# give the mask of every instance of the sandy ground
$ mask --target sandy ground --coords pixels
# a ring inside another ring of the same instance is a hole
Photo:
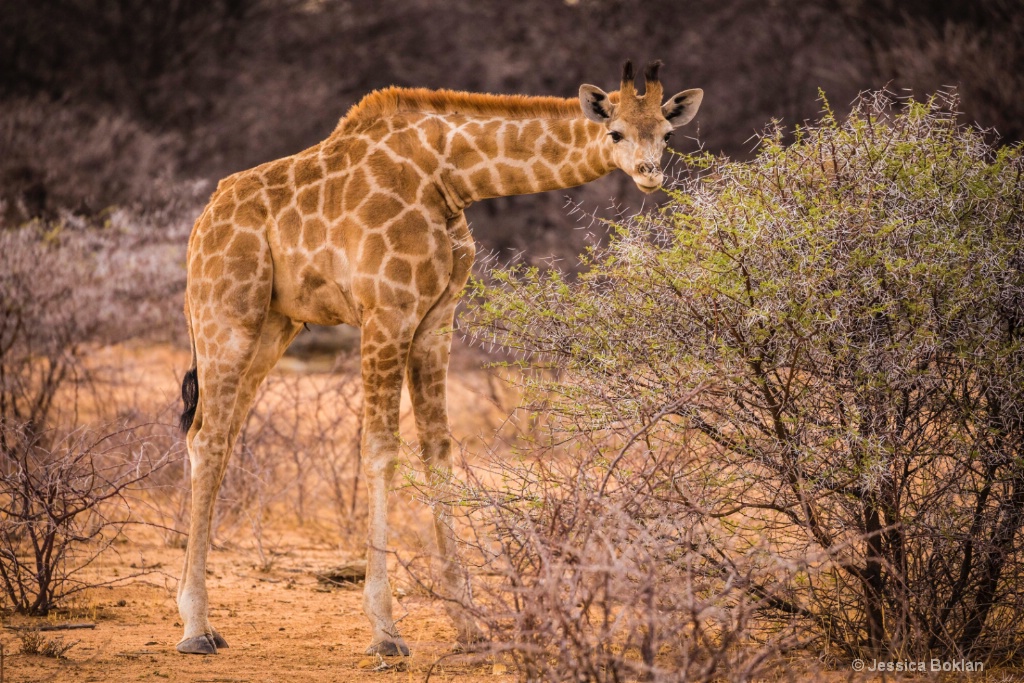
[[[340,534],[319,523],[300,524],[286,514],[269,522],[263,534],[272,541],[273,563],[263,572],[250,529],[244,524],[222,526],[209,559],[208,587],[211,599],[211,621],[231,645],[214,656],[181,655],[174,650],[182,632],[174,597],[184,551],[165,542],[170,535],[144,526],[132,527],[88,569],[87,579],[118,583],[78,594],[62,611],[44,620],[4,616],[0,637],[4,655],[0,683],[171,681],[241,683],[287,681],[516,681],[511,663],[487,657],[453,653],[454,633],[442,606],[396,565],[390,573],[400,629],[412,652],[408,658],[393,659],[386,670],[374,670],[382,661],[363,654],[372,634],[361,608],[362,585],[326,587],[317,581],[316,573],[363,555],[362,534]],[[107,395],[111,403],[134,406],[142,415],[158,415],[161,421],[174,420],[179,409],[178,384],[189,359],[183,348],[119,348],[102,350],[95,360],[133,381],[113,383]],[[507,445],[515,439],[516,425],[506,417],[516,398],[494,377],[456,356],[449,391],[453,433],[469,453]],[[429,552],[431,520],[426,510],[401,489],[392,495],[391,549],[406,559]],[[82,622],[95,623],[94,629],[43,632],[44,639],[75,643],[62,658],[23,654],[19,628]],[[787,680],[861,681],[926,679],[865,676],[847,670],[783,677]],[[988,672],[962,679],[1007,682],[1024,680],[1018,672]],[[278,372],[305,373],[310,368],[287,358]],[[414,439],[407,397],[403,409],[403,436]],[[818,669],[813,657],[791,663],[794,671]],[[143,566],[151,572],[135,577]]]
[[[79,642],[61,659],[22,654],[18,633],[6,628],[0,636],[5,652],[5,681],[45,682],[168,681],[224,682],[424,680],[431,668],[430,681],[514,680],[510,675],[496,675],[493,660],[451,654],[455,634],[439,603],[405,588],[400,578],[394,581],[398,595],[394,610],[412,654],[395,662],[399,666],[380,672],[369,670],[379,662],[362,654],[372,635],[361,608],[361,585],[348,588],[325,588],[312,573],[337,564],[341,558],[337,550],[319,545],[291,546],[268,573],[256,570],[251,553],[243,549],[213,550],[208,584],[211,596],[211,620],[231,645],[214,656],[179,655],[173,648],[182,635],[174,597],[183,551],[151,543],[129,543],[105,554],[94,570],[98,577],[135,572],[142,562],[158,571],[113,587],[94,589],[75,601],[73,609],[46,620],[19,618],[5,620],[6,627],[86,621],[97,624],[95,629],[45,632],[43,636]]]
[[[221,530],[210,556],[211,621],[231,645],[214,656],[179,655],[174,648],[182,633],[174,597],[185,550],[168,546],[162,533],[134,526],[90,568],[88,576],[100,582],[135,574],[142,565],[157,571],[75,596],[66,610],[47,618],[44,623],[93,622],[96,629],[44,632],[45,638],[77,643],[60,659],[23,653],[17,627],[38,625],[45,620],[13,616],[4,618],[0,638],[4,651],[3,682],[89,682],[153,680],[221,682],[424,680],[429,675],[430,680],[512,680],[511,675],[497,675],[493,660],[453,654],[454,632],[442,607],[400,571],[390,572],[396,594],[395,613],[412,654],[384,672],[371,670],[380,662],[363,654],[372,634],[361,605],[361,585],[344,588],[324,588],[313,573],[363,555],[362,534],[340,537],[312,523],[303,528],[290,521],[265,531],[273,540],[274,562],[269,572],[260,571],[250,529],[242,523]],[[122,379],[104,390],[111,403],[134,406],[140,413],[168,422],[176,417],[180,379],[190,360],[186,350],[173,348],[121,347],[99,351],[92,360],[99,366],[114,368]],[[468,448],[476,448],[500,431],[506,415],[495,404],[500,383],[471,363],[454,360],[449,389],[453,433]],[[431,523],[427,511],[398,492],[392,496],[392,548],[411,555],[423,552],[429,543]],[[275,372],[302,373],[310,369],[294,358],[285,358]],[[407,395],[403,402],[403,436],[415,439]],[[78,417],[90,420],[90,405],[83,406]]]

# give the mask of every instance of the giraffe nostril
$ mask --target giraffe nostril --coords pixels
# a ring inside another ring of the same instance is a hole
[[[644,162],[646,163],[642,163],[637,167],[638,173],[645,175],[652,175],[657,171],[656,167],[652,164]]]

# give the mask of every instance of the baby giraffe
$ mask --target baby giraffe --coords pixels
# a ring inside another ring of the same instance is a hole
[[[177,599],[185,633],[177,648],[182,653],[213,654],[228,644],[210,623],[206,580],[208,548],[215,501],[235,440],[259,387],[304,324],[359,326],[364,408],[361,450],[369,501],[368,565],[363,604],[373,632],[367,653],[409,654],[393,618],[391,589],[386,570],[387,496],[399,451],[399,404],[404,379],[408,380],[423,464],[435,484],[450,472],[452,446],[446,404],[446,381],[455,306],[472,268],[475,250],[463,210],[478,200],[573,187],[622,168],[644,192],[654,192],[664,181],[660,160],[673,129],[692,120],[702,100],[702,89],[685,90],[663,101],[657,61],[645,70],[645,94],[636,93],[632,65],[626,62],[619,92],[607,93],[593,85],[581,85],[578,99],[496,95],[390,87],[367,95],[347,113],[327,140],[297,154],[222,179],[194,227],[188,245],[185,309],[194,360],[181,385],[185,408],[181,419],[191,463],[192,504],[188,544]],[[461,607],[469,604],[471,587],[458,557],[448,506],[440,504],[432,511],[446,601],[461,644],[480,639],[480,632]]]

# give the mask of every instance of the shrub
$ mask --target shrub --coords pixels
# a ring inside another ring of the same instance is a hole
[[[116,215],[104,229],[89,229],[62,223],[46,228],[36,224],[14,230],[0,230],[0,419],[44,430],[65,419],[74,419],[79,409],[79,392],[87,390],[96,378],[95,368],[87,368],[82,362],[90,349],[139,337],[157,338],[174,332],[171,321],[181,327],[179,293],[184,283],[183,243],[173,244],[176,231],[162,225],[159,238],[149,226],[121,222],[127,217]],[[60,390],[75,389],[65,402],[57,399]]]
[[[223,536],[231,524],[246,519],[252,531],[260,566],[269,567],[272,561],[265,546],[266,521],[292,516],[301,527],[309,523],[325,525],[343,537],[358,537],[366,524],[364,507],[361,503],[360,426],[361,389],[350,364],[340,363],[329,373],[290,374],[274,372],[260,387],[252,409],[243,423],[238,439],[237,454],[226,470],[216,522],[221,525]]]
[[[167,461],[177,437],[167,432],[162,439],[132,429],[80,430],[59,438],[51,432],[29,432],[0,421],[3,446],[0,455],[0,588],[4,601],[18,613],[45,616],[62,600],[98,583],[81,578],[81,573],[94,559],[113,543],[124,527],[132,522],[129,492]]]
[[[726,519],[730,534],[705,534],[695,545],[725,563],[763,561],[728,539],[756,537],[765,558],[788,558],[797,571],[783,575],[755,606],[761,619],[789,624],[796,618],[817,641],[818,651],[849,657],[886,653],[890,657],[1012,657],[1024,634],[1020,547],[1024,514],[1024,151],[1021,146],[997,148],[980,131],[958,124],[952,95],[898,102],[883,92],[864,96],[844,121],[827,110],[816,124],[799,128],[787,147],[777,125],[762,136],[757,157],[746,164],[703,155],[685,159],[696,171],[673,187],[669,206],[621,225],[611,245],[587,254],[588,272],[572,283],[557,273],[515,267],[494,273],[494,284],[475,284],[476,301],[461,321],[473,337],[520,353],[534,371],[527,383],[533,406],[548,409],[562,438],[616,438],[642,462],[675,452],[690,465],[682,478],[658,479],[659,485],[680,487],[674,502],[702,523]],[[605,447],[595,450],[583,469],[601,471],[614,489],[625,476]]]
[[[777,674],[785,667],[778,655],[801,644],[799,628],[781,624],[769,631],[754,629],[752,621],[780,578],[795,569],[783,558],[769,556],[767,547],[733,535],[729,525],[702,514],[686,501],[691,487],[684,483],[695,464],[678,449],[666,449],[642,458],[626,452],[616,463],[618,474],[612,483],[607,476],[609,460],[595,444],[584,444],[556,457],[494,458],[471,469],[470,483],[451,487],[448,501],[467,514],[474,552],[468,554],[479,561],[475,605],[469,607],[489,637],[483,651],[511,661],[524,681],[747,681]]]
[[[17,634],[21,642],[21,655],[36,655],[58,659],[65,657],[66,653],[81,641],[64,642],[64,636],[57,636],[53,638],[46,638],[41,631],[29,629],[21,631]]]
[[[62,598],[88,587],[78,573],[130,522],[127,493],[176,452],[180,458],[181,438],[169,426],[133,425],[136,415],[115,414],[123,408],[110,399],[116,388],[87,356],[94,347],[166,329],[168,301],[177,310],[179,299],[166,297],[167,290],[176,290],[182,268],[171,266],[171,255],[181,252],[159,242],[146,240],[129,227],[115,221],[100,231],[58,225],[45,231],[38,225],[0,232],[0,596],[19,613],[47,614]],[[88,428],[80,426],[90,416],[98,426]],[[105,419],[115,419],[117,426],[104,425]]]
[[[127,115],[109,109],[50,103],[42,99],[9,98],[0,104],[0,225],[17,226],[34,218],[55,219],[63,211],[91,217],[118,206],[153,209],[167,206],[180,196],[190,194],[175,178],[176,169],[170,160],[181,143],[177,136],[154,133]]]

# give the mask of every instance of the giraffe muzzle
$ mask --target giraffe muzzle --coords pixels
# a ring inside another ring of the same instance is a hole
[[[661,187],[664,181],[664,175],[656,165],[645,162],[638,165],[636,174],[634,180],[639,189],[646,193],[652,193]]]

